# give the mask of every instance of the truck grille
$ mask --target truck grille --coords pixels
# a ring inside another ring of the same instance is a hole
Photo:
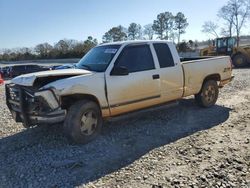
[[[9,89],[9,93],[10,99],[18,102],[20,101],[20,93],[19,89],[14,87],[10,87]]]
[[[20,112],[21,111],[20,106],[20,89],[14,85],[8,84],[10,85],[6,85],[6,98],[8,107],[17,112]]]

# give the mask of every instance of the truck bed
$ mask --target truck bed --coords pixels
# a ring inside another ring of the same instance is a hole
[[[187,58],[183,58],[181,62],[184,74],[184,97],[187,96],[191,95],[195,93],[196,94],[199,92],[205,78],[210,75],[217,75],[220,81],[221,80],[225,80],[231,77],[231,60],[229,56],[219,56],[221,57],[217,57]]]

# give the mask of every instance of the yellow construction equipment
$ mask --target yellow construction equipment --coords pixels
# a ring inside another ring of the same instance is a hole
[[[249,64],[250,66],[250,45],[236,47],[237,41],[238,40],[234,37],[226,37],[222,38],[216,38],[212,45],[201,50],[200,53],[201,56],[214,56],[227,55],[231,56],[233,63],[235,67],[244,67],[248,65]]]

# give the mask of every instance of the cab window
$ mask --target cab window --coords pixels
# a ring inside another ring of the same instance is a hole
[[[152,45],[154,46],[154,47],[157,55],[160,66],[160,68],[171,67],[173,67],[175,64],[173,59],[172,54],[167,44],[163,43],[156,43]]]
[[[118,58],[116,62],[115,66],[122,66],[127,68],[130,73],[141,71],[143,71],[155,69],[153,58],[149,46],[149,45],[144,44],[146,45],[130,45],[124,48],[122,52]]]

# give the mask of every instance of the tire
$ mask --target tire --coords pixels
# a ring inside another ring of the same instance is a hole
[[[102,125],[102,118],[100,109],[98,105],[94,102],[86,100],[81,100],[72,105],[68,110],[67,113],[63,126],[64,132],[69,139],[76,143],[81,144],[85,144],[91,141],[97,137],[101,131]]]
[[[243,67],[245,67],[248,63],[246,57],[242,54],[238,54],[233,57],[233,62],[234,66],[238,68]]]
[[[203,107],[207,108],[212,106],[215,105],[216,102],[218,98],[219,91],[217,83],[215,80],[209,80],[205,81],[200,92],[199,93],[195,95],[195,99],[198,104]]]

